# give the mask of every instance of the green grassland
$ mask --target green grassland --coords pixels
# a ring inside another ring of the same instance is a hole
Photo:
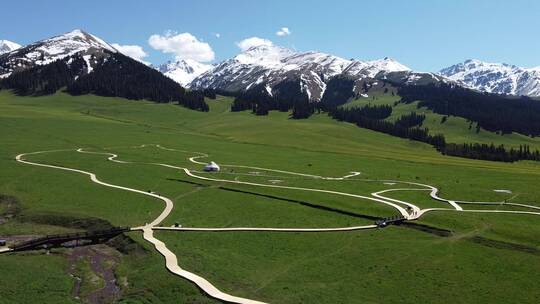
[[[209,101],[210,113],[191,111],[176,105],[89,96],[72,97],[61,93],[42,97],[17,97],[3,90],[0,94],[0,193],[17,197],[22,214],[0,225],[0,236],[71,231],[79,228],[35,219],[61,215],[66,218],[99,218],[113,225],[139,226],[153,220],[164,207],[162,202],[137,194],[104,187],[91,182],[86,175],[18,163],[13,159],[20,153],[59,149],[64,151],[26,156],[28,160],[95,172],[102,181],[134,188],[154,191],[173,199],[176,207],[162,225],[180,224],[198,227],[334,227],[371,224],[366,216],[380,217],[394,215],[397,211],[387,206],[367,200],[328,194],[207,181],[191,178],[179,170],[147,164],[157,162],[197,170],[202,167],[187,160],[196,153],[162,150],[154,146],[136,147],[145,144],[157,144],[169,148],[206,153],[219,164],[245,165],[336,177],[359,171],[361,175],[346,181],[321,180],[262,170],[255,176],[250,169],[227,167],[220,174],[197,173],[202,176],[267,184],[276,179],[284,186],[326,189],[364,195],[390,188],[411,187],[404,184],[390,186],[374,180],[391,179],[429,184],[440,188],[442,197],[460,200],[500,201],[505,199],[540,206],[540,164],[532,162],[500,163],[441,156],[431,146],[359,128],[351,124],[334,121],[322,113],[305,120],[289,120],[288,113],[272,112],[265,118],[245,112],[230,113],[231,98],[223,97]],[[406,226],[393,226],[385,229],[342,233],[299,234],[241,232],[237,233],[163,232],[156,233],[177,255],[181,266],[208,279],[225,292],[275,303],[538,303],[540,295],[537,283],[540,278],[540,218],[525,215],[461,213],[446,211],[428,214],[417,223],[454,232],[445,237]],[[167,272],[163,260],[136,231],[130,235],[141,248],[124,254],[117,269],[117,276],[123,284],[122,303],[214,303],[193,285]],[[50,256],[40,252],[0,255],[0,272],[11,274],[0,287],[8,302],[15,302],[28,284],[33,290],[24,294],[24,302],[34,302],[45,296],[58,303],[70,303],[73,280],[66,272],[65,249],[55,249]],[[436,132],[443,132],[449,142],[490,142],[539,147],[539,141],[515,134],[501,136],[483,130],[479,133],[468,130],[468,123],[452,116],[442,125],[440,115],[426,112],[425,126]],[[388,192],[389,197],[409,201],[423,207],[449,207],[428,197],[428,191]],[[117,153],[120,160],[137,162],[129,165],[106,161],[107,156],[74,152],[81,147],[88,151]],[[375,98],[358,99],[355,104],[383,102],[393,105],[397,97],[382,93]],[[416,110],[416,105],[397,104],[392,119],[400,113]],[[509,189],[513,194],[495,193],[493,189]],[[46,278],[60,282],[51,287]],[[326,207],[335,211],[322,210],[316,206]]]
[[[497,145],[503,144],[509,147],[518,147],[521,145],[526,144],[535,149],[540,149],[540,139],[526,136],[517,133],[502,135],[491,132],[481,129],[477,132],[476,127],[476,123],[472,123],[463,118],[449,115],[443,124],[443,115],[438,114],[424,107],[418,107],[418,102],[414,102],[409,104],[397,103],[402,98],[396,94],[392,95],[396,90],[391,88],[386,93],[380,88],[368,91],[369,96],[351,100],[343,106],[346,107],[359,107],[367,105],[387,105],[392,106],[392,113],[388,120],[394,121],[401,116],[413,112],[424,114],[426,118],[422,126],[429,129],[432,134],[440,133],[445,135],[447,142],[453,143],[485,143],[489,144],[493,143]]]

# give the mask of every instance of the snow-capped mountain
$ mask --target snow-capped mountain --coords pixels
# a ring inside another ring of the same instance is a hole
[[[311,101],[319,101],[323,95],[326,88],[326,82],[332,77],[340,74],[344,74],[358,80],[369,78],[392,72],[405,71],[410,71],[410,69],[394,60],[388,58],[372,61],[347,60],[336,56],[318,52],[295,52],[286,48],[272,45],[263,45],[250,48],[238,55],[219,64],[197,77],[190,83],[190,87],[197,89],[209,88],[230,91],[240,91],[263,85],[271,96],[273,87],[286,80],[298,80],[302,89]]]
[[[185,59],[174,62],[170,61],[156,68],[165,75],[174,80],[183,86],[188,86],[193,79],[212,68],[212,65],[205,64],[189,59]]]
[[[382,59],[371,61],[359,61],[355,60],[350,63],[343,72],[346,74],[353,76],[357,76],[361,75],[373,78],[381,71],[386,72],[409,71],[410,69],[406,66],[392,59],[386,57]]]
[[[500,94],[517,95],[524,95],[534,97],[540,96],[540,67],[534,68],[523,68],[508,64],[492,63],[483,62],[478,60],[468,60],[441,70],[440,74],[456,81],[460,82],[469,87],[480,91]]]
[[[0,55],[6,53],[10,52],[17,49],[21,47],[21,45],[17,44],[17,43],[6,40],[0,40]]]
[[[0,78],[8,77],[11,73],[24,70],[36,66],[45,65],[53,62],[57,60],[66,58],[76,54],[84,59],[86,63],[86,71],[90,72],[100,58],[109,56],[107,55],[118,51],[101,39],[78,29],[67,33],[47,39],[36,42],[11,52],[0,55]]]
[[[66,93],[74,95],[94,94],[99,96],[120,97],[135,100],[148,100],[163,103],[173,102],[192,109],[203,111],[208,111],[208,106],[202,99],[202,94],[186,94],[185,90],[181,85],[149,66],[122,53],[100,38],[80,30],[75,30],[68,33],[39,41],[0,56],[0,88],[10,90],[19,95],[49,95],[61,90]]]

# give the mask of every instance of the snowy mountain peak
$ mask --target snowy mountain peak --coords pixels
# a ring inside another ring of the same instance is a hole
[[[115,48],[101,39],[80,29],[75,29],[73,31],[34,43],[34,45],[43,45],[42,50],[48,51],[51,54],[59,53],[68,51],[71,52],[85,50],[90,48],[103,49],[113,52],[118,52]]]
[[[101,39],[95,36],[78,29],[76,30],[36,42],[6,54],[0,57],[0,78],[9,76],[12,72],[26,69],[38,65],[45,65],[55,61],[73,56],[77,54],[83,57],[86,62],[88,73],[92,70],[93,66],[98,58],[107,57],[107,52],[117,53],[117,50]]]
[[[377,60],[369,61],[367,62],[374,66],[377,66],[383,69],[390,71],[410,71],[411,69],[392,58],[386,57],[385,58]]]
[[[374,77],[380,73],[386,73],[411,70],[409,68],[390,58],[371,61],[363,61],[349,60],[333,55],[315,51],[298,52],[282,47],[270,44],[266,44],[247,49],[233,58],[222,62],[206,72],[193,79],[189,86],[196,89],[218,89],[232,92],[246,90],[261,86],[268,92],[272,92],[275,86],[285,81],[298,81],[302,90],[311,101],[319,101],[326,90],[326,83],[334,76],[344,74],[357,79],[362,79],[368,77]]]
[[[411,69],[395,60],[387,57],[377,60],[367,61],[360,61],[356,60],[352,61],[350,65],[345,69],[344,73],[351,76],[363,76],[373,78],[378,74],[382,72],[384,73],[397,72],[407,71],[411,71]]]
[[[160,65],[157,69],[165,75],[174,80],[183,86],[188,86],[191,81],[198,76],[212,68],[212,65],[206,64],[201,63],[194,60],[188,59],[183,59],[175,62],[169,61],[164,64]]]
[[[438,73],[453,80],[460,82],[469,87],[481,91],[500,94],[536,96],[540,96],[540,69],[536,68],[524,68],[513,65],[502,63],[494,63],[486,62],[475,59],[470,59],[460,63],[443,69]]]
[[[492,63],[486,62],[476,59],[469,59],[461,63],[457,64],[447,68],[441,70],[441,74],[454,74],[474,70],[494,70],[505,71],[515,69],[521,69],[513,65],[508,64],[504,63]]]
[[[248,65],[257,65],[269,68],[273,68],[278,67],[282,64],[283,59],[294,54],[291,50],[281,47],[273,45],[262,45],[258,46],[254,46],[239,54],[234,58],[238,63]]]
[[[10,52],[17,49],[21,47],[22,46],[14,42],[7,40],[0,40],[0,55],[6,53]]]

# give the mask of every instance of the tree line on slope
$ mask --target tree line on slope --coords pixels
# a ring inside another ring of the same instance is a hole
[[[231,107],[232,112],[250,110],[257,115],[267,115],[269,111],[276,110],[284,112],[291,111],[291,118],[296,119],[308,118],[315,113],[339,106],[346,103],[353,95],[354,80],[341,74],[330,79],[327,84],[320,102],[316,103],[309,100],[308,94],[301,84],[300,79],[289,79],[281,82],[275,85],[270,93],[265,85],[261,84],[240,92],[232,93],[235,99]],[[230,96],[231,92],[223,92]]]
[[[527,160],[540,161],[540,151],[536,150],[532,151],[528,145],[520,145],[519,149],[512,148],[508,149],[503,145],[495,146],[492,142],[491,144],[467,143],[461,144],[447,143],[441,152],[446,155],[475,159],[495,161],[510,162],[521,160]]]
[[[423,123],[426,117],[424,114],[418,114],[415,112],[409,112],[411,113],[400,116],[396,121],[396,124],[404,127],[409,128],[417,126],[422,126]]]
[[[442,154],[467,158],[509,162],[520,160],[540,160],[538,151],[531,151],[528,146],[522,146],[521,150],[508,149],[503,145],[497,146],[493,145],[469,143],[461,144],[447,143],[443,134],[430,134],[428,129],[421,127],[426,117],[425,115],[414,112],[400,116],[395,122],[387,121],[392,112],[392,107],[388,105],[369,105],[362,107],[349,108],[341,107],[354,95],[353,91],[354,81],[344,76],[337,76],[329,80],[327,86],[320,103],[310,103],[306,94],[301,89],[300,82],[288,81],[281,85],[282,90],[288,94],[283,94],[278,90],[279,86],[274,87],[271,97],[265,87],[259,86],[236,94],[235,99],[231,107],[231,111],[239,111],[250,110],[257,115],[267,115],[270,110],[288,111],[292,110],[291,118],[307,118],[315,112],[325,111],[334,119],[354,123],[360,127],[380,132],[394,136],[427,143],[433,146]],[[425,86],[415,86],[417,93],[423,91],[417,87],[427,87],[428,92],[434,88]],[[407,97],[413,98],[411,93],[400,102],[409,102]],[[400,91],[407,90],[407,86],[400,86]],[[516,101],[509,101],[513,103],[505,106],[512,107]],[[513,128],[517,125],[508,124]],[[466,93],[460,92],[458,96]]]
[[[14,90],[18,95],[41,95],[52,94],[65,86],[68,93],[78,95],[89,93],[104,96],[124,97],[130,99],[146,99],[157,102],[176,102],[185,107],[202,111],[210,110],[203,97],[215,98],[217,93],[236,97],[230,111],[250,110],[257,115],[267,115],[270,110],[292,111],[291,117],[296,119],[307,118],[317,111],[325,111],[335,119],[354,123],[361,127],[403,138],[429,143],[443,154],[471,158],[501,161],[532,160],[540,160],[538,151],[531,151],[528,146],[508,150],[502,145],[498,146],[482,144],[447,144],[443,135],[430,135],[428,128],[420,128],[426,116],[414,112],[401,116],[395,122],[385,121],[392,111],[391,106],[368,106],[349,109],[341,108],[353,95],[354,81],[344,76],[338,76],[330,79],[320,103],[310,103],[298,79],[284,81],[273,87],[271,95],[262,84],[246,91],[232,93],[208,89],[201,91],[187,91],[175,82],[156,71],[126,56],[119,54],[111,54],[111,58],[97,65],[91,74],[82,73],[87,69],[86,62],[81,56],[72,57],[70,61],[60,60],[44,66],[39,66],[13,74],[0,82],[0,87]],[[399,93],[406,104],[420,99],[419,107],[425,106],[440,114],[464,117],[491,131],[499,131],[503,133],[516,132],[533,136],[540,134],[540,104],[530,98],[510,99],[496,95],[480,93],[447,84],[418,86],[399,85]]]
[[[385,108],[388,106],[376,106],[366,105],[368,106],[351,108],[338,107],[328,110],[328,115],[337,120],[353,123],[360,127],[380,132],[402,138],[428,143],[441,150],[446,144],[445,138],[442,134],[430,135],[428,129],[417,126],[422,123],[423,119],[421,121],[417,120],[417,124],[411,126],[412,117],[416,117],[421,116],[413,112],[399,117],[395,123],[384,119],[391,115],[391,111],[386,117],[381,117],[376,109],[381,108]],[[370,108],[374,110],[365,110]]]
[[[65,61],[59,60],[43,66],[38,66],[25,70],[19,72],[15,72],[7,78],[0,81],[0,88],[9,89],[13,90],[15,94],[23,96],[30,95],[37,95],[35,96],[54,94],[55,92],[73,82],[77,75],[82,73],[86,66],[82,57],[75,57],[72,61],[69,66]]]
[[[231,111],[235,112],[240,111],[250,110],[257,115],[268,115],[270,110],[276,110],[284,112],[292,110],[291,118],[296,119],[300,119],[307,118],[313,114],[315,110],[315,104],[310,102],[308,96],[302,89],[299,80],[286,80],[273,87],[271,95],[264,85],[259,85],[244,91],[237,93],[231,107]]]
[[[381,118],[375,109],[382,106],[374,106],[368,105],[364,107],[350,108],[336,107],[328,111],[328,115],[337,120],[350,122],[355,124],[360,127],[380,132],[398,137],[422,142],[430,144],[443,154],[453,156],[475,159],[495,161],[510,162],[521,160],[529,160],[540,161],[540,151],[536,150],[532,151],[528,145],[521,145],[519,149],[512,148],[508,149],[503,145],[496,146],[492,144],[467,143],[463,144],[447,143],[443,134],[437,134],[433,135],[429,134],[429,129],[420,127],[425,119],[425,115],[413,112],[401,116],[394,122],[383,120],[391,115]]]
[[[120,97],[135,100],[144,99],[160,103],[174,102],[191,109],[208,112],[209,108],[204,100],[205,92],[187,91],[176,82],[157,71],[145,65],[119,53],[111,53],[106,57],[95,60],[101,60],[91,73],[84,73],[88,69],[86,61],[80,56],[74,56],[69,59],[59,60],[43,66],[38,66],[13,74],[0,82],[0,88],[13,89],[16,94],[23,95],[44,95],[53,94],[60,89],[65,88],[68,93],[74,95],[92,94],[111,97]]]
[[[337,107],[346,103],[354,96],[354,80],[349,77],[342,75],[337,75],[329,80],[320,102],[323,109],[331,109]]]
[[[480,127],[488,131],[497,132],[504,134],[515,132],[530,136],[536,136],[540,135],[540,102],[534,100],[525,96],[513,98],[494,94],[483,93],[464,88],[456,85],[441,83],[440,84],[416,85],[408,85],[400,86],[398,90],[399,95],[402,97],[401,102],[408,103],[419,101],[418,107],[426,107],[436,113],[444,115],[450,115],[462,117],[478,123]]]

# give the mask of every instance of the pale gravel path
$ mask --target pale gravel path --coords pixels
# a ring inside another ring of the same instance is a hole
[[[413,219],[417,218],[416,215],[421,209],[415,205],[412,204],[407,202],[387,197],[380,195],[383,193],[395,191],[424,191],[428,189],[403,188],[398,188],[396,189],[389,189],[371,193],[372,196],[397,203],[399,203],[408,206],[412,211],[412,212],[409,217],[409,219]]]
[[[94,173],[82,170],[27,161],[22,158],[27,155],[32,155],[44,153],[53,151],[40,151],[36,152],[19,154],[15,157],[17,161],[25,164],[37,166],[57,169],[79,173],[90,176],[91,181],[104,186],[137,193],[153,197],[161,200],[165,202],[165,208],[161,214],[153,221],[141,227],[134,228],[134,230],[142,230],[144,239],[153,244],[157,251],[164,256],[168,270],[196,284],[200,288],[212,297],[226,302],[235,303],[255,304],[264,302],[234,296],[221,291],[205,279],[198,275],[183,269],[178,265],[178,261],[176,255],[168,249],[163,242],[154,237],[153,232],[154,227],[163,221],[170,213],[174,205],[172,201],[167,197],[144,191],[132,188],[120,186],[100,181]],[[244,228],[227,228],[219,229],[223,231],[264,231],[287,232],[327,232],[348,231],[377,228],[376,224],[375,225],[360,226],[333,228]],[[118,155],[111,153],[85,151],[81,148],[75,150],[80,153],[108,155],[107,160],[118,163],[125,164],[132,163],[125,161],[117,160]],[[192,177],[208,180],[213,180],[207,178],[194,175],[188,169],[160,163],[150,163],[152,164],[182,170]],[[218,231],[219,228],[190,228],[200,231]],[[321,189],[296,188],[299,190],[319,190]],[[155,229],[162,230],[176,230],[163,227]],[[1,250],[0,253],[9,251],[9,247]],[[298,175],[316,177],[311,175],[297,174]],[[270,170],[276,172],[286,172],[278,170]],[[340,193],[338,192],[330,191],[327,193]],[[57,151],[71,151],[69,150],[54,150]],[[354,176],[358,174],[354,173],[349,176]],[[282,188],[282,186],[275,186]],[[343,179],[347,177],[337,179]]]
[[[419,217],[429,212],[438,211],[450,211],[459,212],[480,213],[494,213],[513,214],[536,215],[540,215],[540,212],[524,211],[502,210],[476,210],[468,209],[458,210],[454,209],[438,208],[429,208],[427,209],[422,209],[420,212]],[[531,207],[533,206],[529,206],[527,207]]]
[[[165,166],[169,167],[174,168],[182,170],[189,176],[200,179],[204,180],[220,182],[239,184],[255,186],[271,188],[276,188],[294,190],[332,194],[351,197],[369,200],[381,203],[392,207],[396,209],[400,212],[403,217],[408,218],[410,217],[410,215],[406,210],[406,209],[394,203],[386,201],[381,199],[365,196],[336,191],[313,188],[307,188],[290,186],[272,185],[263,184],[250,182],[246,182],[235,180],[230,180],[215,178],[206,177],[193,174],[189,169],[167,165]]]
[[[183,269],[178,265],[178,261],[176,255],[166,247],[165,243],[164,243],[153,236],[153,227],[145,226],[143,229],[143,238],[153,244],[157,251],[161,253],[165,257],[166,263],[166,268],[173,273],[186,279],[194,283],[206,293],[212,297],[229,303],[252,304],[261,304],[266,303],[260,301],[239,297],[234,296],[223,292],[216,287],[207,280],[198,275]]]
[[[178,275],[194,283],[206,293],[212,297],[227,302],[245,304],[260,304],[264,302],[233,296],[221,291],[205,279],[191,272],[186,271],[179,266],[176,255],[169,250],[164,243],[153,236],[152,227],[157,225],[169,215],[173,207],[173,201],[166,197],[132,188],[115,185],[100,181],[93,173],[81,170],[58,166],[44,164],[26,161],[22,158],[26,155],[31,155],[49,152],[51,151],[41,151],[37,152],[20,154],[16,156],[16,161],[26,164],[37,166],[57,169],[89,175],[91,180],[98,184],[109,187],[137,193],[153,197],[164,201],[166,206],[163,212],[153,221],[142,228],[143,232],[143,238],[153,244],[158,252],[165,257],[167,269],[173,273]],[[122,162],[115,160],[117,155],[111,153],[107,153],[111,161]],[[94,153],[84,151],[78,148],[77,152],[86,153]]]
[[[167,269],[172,272],[194,283],[211,296],[226,302],[251,304],[263,302],[234,296],[221,291],[205,279],[180,267],[176,255],[168,249],[164,243],[153,236],[153,230],[178,231],[192,231],[215,232],[238,231],[297,232],[326,232],[349,231],[378,228],[376,225],[330,228],[289,228],[243,227],[221,228],[171,227],[165,227],[157,226],[172,212],[173,202],[169,198],[153,193],[107,183],[99,180],[93,173],[77,169],[25,161],[23,156],[49,152],[64,151],[72,150],[54,150],[20,154],[15,157],[18,162],[36,166],[52,168],[75,172],[88,175],[92,181],[100,185],[150,196],[162,200],[165,204],[165,210],[153,221],[144,226],[132,228],[132,230],[142,230],[144,239],[153,244],[158,252],[165,257]],[[448,200],[438,197],[438,189],[432,186],[418,183],[395,181],[383,181],[410,184],[424,187],[427,189],[407,188],[389,189],[372,193],[370,197],[329,190],[263,184],[205,177],[194,174],[186,168],[160,163],[145,163],[184,171],[187,175],[198,179],[273,188],[278,188],[326,193],[360,198],[378,202],[394,207],[408,220],[418,219],[425,213],[435,211],[448,211],[486,213],[504,213],[540,215],[540,212],[493,210],[463,210],[457,202],[466,204],[475,202],[463,202]],[[382,196],[382,193],[394,191],[408,191],[410,190],[431,190],[430,196],[435,199],[449,204],[455,209],[439,208],[422,209],[410,203]],[[224,165],[224,167],[234,167],[268,171],[326,180],[341,180],[359,175],[361,172],[353,172],[340,178],[329,177],[256,167],[233,165]],[[128,164],[133,162],[117,160],[118,155],[113,153],[91,152],[79,148],[75,151],[82,153],[108,155],[107,160],[118,163]],[[200,156],[189,157],[190,161],[197,164],[206,164],[195,159],[209,156],[205,153],[184,151],[166,148],[159,145],[153,145],[158,148],[173,151],[178,151],[188,153],[196,153]],[[518,206],[540,209],[539,207],[521,204],[507,203]],[[404,205],[413,210],[411,214],[398,204]],[[9,248],[1,248],[0,253],[9,251]],[[144,147],[149,145],[140,145]]]
[[[420,186],[425,187],[430,190],[431,190],[430,195],[433,199],[440,201],[445,202],[451,205],[456,210],[463,210],[462,207],[453,200],[449,200],[442,198],[438,196],[439,189],[433,186],[425,184],[413,182],[407,182],[390,180],[385,182],[405,183],[406,184]]]

